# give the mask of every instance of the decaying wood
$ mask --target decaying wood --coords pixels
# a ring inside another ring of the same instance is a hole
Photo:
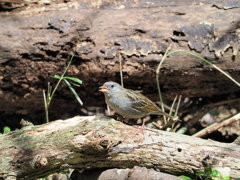
[[[188,174],[192,175],[197,171],[202,170],[207,161],[209,166],[215,169],[224,169],[228,171],[231,177],[240,177],[240,147],[236,144],[221,143],[209,140],[205,140],[169,132],[147,129],[144,134],[135,127],[129,126],[110,118],[95,116],[90,116],[82,117],[78,116],[71,119],[64,120],[60,120],[38,126],[27,126],[17,131],[6,134],[0,136],[0,177],[15,177],[18,179],[31,179],[49,174],[67,168],[87,169],[98,168],[110,168],[114,167],[121,168],[131,168],[135,165],[159,170],[162,172],[168,172],[172,174]]]
[[[72,51],[77,55],[69,74],[81,78],[84,83],[80,92],[86,105],[102,105],[104,101],[94,101],[100,97],[96,91],[97,87],[107,80],[119,81],[119,71],[118,54],[121,53],[123,61],[123,74],[126,87],[134,89],[142,88],[146,94],[153,98],[157,96],[155,83],[153,83],[155,69],[167,47],[171,44],[173,49],[184,49],[201,55],[212,60],[239,80],[240,61],[239,50],[239,12],[240,6],[238,1],[229,0],[224,2],[209,0],[191,1],[187,0],[175,1],[162,0],[138,1],[120,1],[96,0],[88,1],[84,0],[26,1],[19,3],[8,0],[0,0],[1,5],[11,5],[11,11],[3,10],[0,14],[0,107],[10,113],[30,117],[30,114],[38,114],[43,109],[42,90],[46,88],[48,81],[52,81],[52,76],[62,72]],[[178,54],[170,57],[163,66],[161,77],[162,88],[167,99],[172,99],[178,94],[189,97],[202,97],[235,93],[239,91],[238,87],[210,67],[190,56],[182,54]],[[69,112],[76,110],[76,104],[70,104],[62,103],[63,99],[67,97],[72,98],[65,89],[61,93],[62,97],[57,103],[58,107],[52,106],[52,111],[59,113],[59,105],[63,109],[68,108]],[[32,119],[38,118],[31,115]]]

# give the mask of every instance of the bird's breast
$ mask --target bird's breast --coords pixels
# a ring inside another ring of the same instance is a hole
[[[131,103],[132,102],[128,101],[130,100],[124,97],[120,95],[122,94],[115,94],[117,95],[112,95],[112,96],[108,98],[108,102],[109,106],[113,108],[115,111],[116,107],[118,109],[126,110],[130,107]],[[107,99],[106,100],[107,102]]]
[[[106,102],[110,107],[112,109],[119,114],[124,117],[129,118],[139,118],[145,115],[144,113],[132,107],[132,103],[130,99],[125,96],[123,96],[120,94],[115,94],[109,97],[106,97]]]

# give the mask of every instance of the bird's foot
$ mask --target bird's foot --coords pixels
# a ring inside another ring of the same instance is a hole
[[[143,124],[140,126],[135,126],[133,127],[137,128],[138,132],[139,130],[138,134],[143,134],[144,136],[145,130],[145,125]]]

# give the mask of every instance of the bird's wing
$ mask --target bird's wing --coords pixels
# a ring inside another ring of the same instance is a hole
[[[133,108],[143,111],[147,113],[159,112],[159,108],[149,99],[140,93],[139,92],[128,89],[127,90],[128,93],[126,93],[128,97],[131,101],[132,108]]]
[[[168,117],[172,118],[174,117],[170,115],[165,112],[162,111],[156,104],[146,97],[139,92],[133,90],[127,89],[127,93],[126,93],[128,98],[130,99],[132,108],[142,111],[148,114],[153,114],[164,115]]]

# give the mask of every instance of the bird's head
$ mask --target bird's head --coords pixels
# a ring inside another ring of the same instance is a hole
[[[115,82],[109,81],[110,82],[106,82],[102,85],[104,86],[99,87],[99,91],[103,92],[104,93],[110,94],[116,92],[122,91],[123,89],[123,87],[119,84]]]

